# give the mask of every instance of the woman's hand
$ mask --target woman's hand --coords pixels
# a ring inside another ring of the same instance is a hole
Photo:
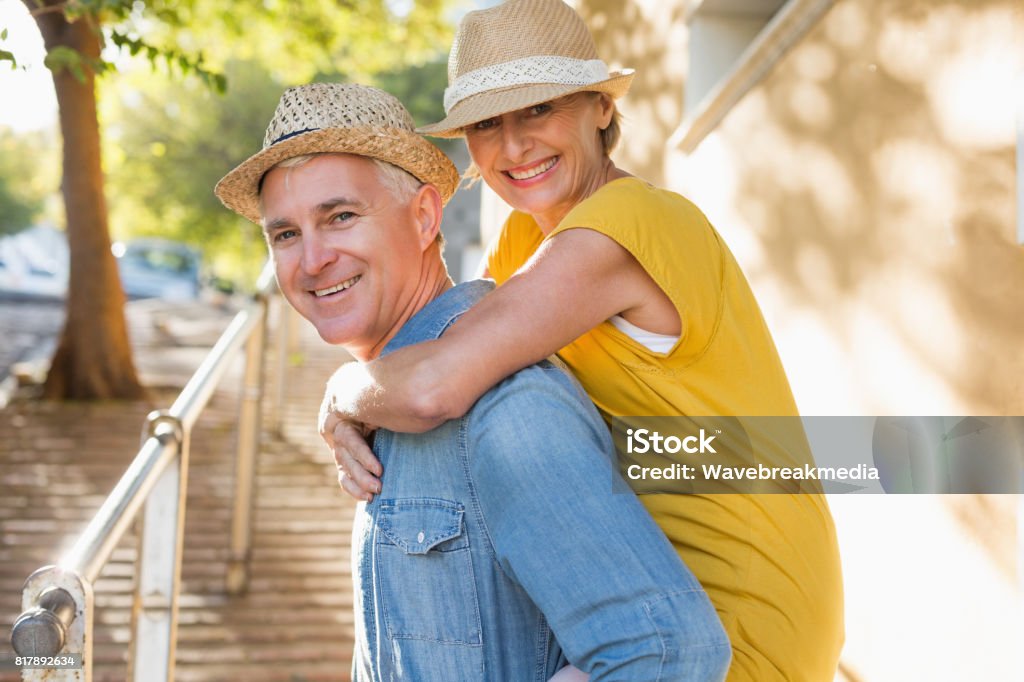
[[[333,454],[338,470],[338,481],[341,488],[352,497],[358,500],[372,501],[373,495],[380,492],[381,486],[379,478],[382,473],[382,467],[370,448],[366,439],[373,433],[371,429],[359,423],[345,420],[331,410],[321,421],[321,435],[327,443]]]
[[[318,431],[331,450],[338,469],[338,482],[343,491],[358,500],[372,501],[373,495],[380,492],[382,468],[366,441],[374,431],[374,427],[359,421],[351,412],[351,404],[357,402],[352,395],[367,389],[367,375],[357,363],[350,363],[339,368],[328,383],[318,418]],[[345,401],[346,393],[354,399]],[[346,410],[346,401],[350,409]]]
[[[587,682],[590,676],[571,665],[568,665],[559,670],[548,682]]]

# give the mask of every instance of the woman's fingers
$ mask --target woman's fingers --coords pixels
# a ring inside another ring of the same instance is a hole
[[[573,666],[569,665],[559,670],[548,682],[587,682],[589,679],[589,674],[583,672]]]
[[[338,479],[339,485],[344,492],[354,499],[360,500],[371,501],[373,496],[369,493],[361,489],[347,473],[340,467],[338,469]]]
[[[366,425],[359,425],[348,422],[344,422],[336,428],[335,439],[347,450],[349,454],[362,469],[377,479],[382,475],[382,466],[374,454],[368,442],[372,435],[374,430]],[[350,427],[347,431],[338,427],[342,425]],[[342,432],[339,438],[338,432]]]
[[[382,473],[382,467],[372,452],[360,430],[350,422],[340,420],[334,427],[332,434],[334,458],[339,469],[339,480],[344,490],[357,499],[372,500],[372,495],[380,492],[381,486],[378,476]]]
[[[333,410],[330,393],[328,393],[322,402],[318,417],[318,431],[330,449],[334,449],[334,432],[339,423],[343,421],[341,417]]]
[[[331,450],[338,468],[338,478],[340,487],[348,494],[356,499],[370,501],[382,488],[378,477],[382,474],[382,467],[365,440],[370,431],[365,426],[349,421],[334,411],[329,391],[322,403],[318,419],[318,429],[322,438]]]

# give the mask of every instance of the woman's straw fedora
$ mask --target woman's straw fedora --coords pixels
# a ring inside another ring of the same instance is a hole
[[[632,69],[609,72],[606,64],[599,58],[592,38],[585,24],[575,11],[560,0],[511,0],[497,7],[468,13],[461,22],[450,53],[448,68],[449,86],[445,92],[445,120],[420,128],[419,132],[439,137],[459,137],[465,126],[499,115],[580,91],[599,91],[618,98],[628,91],[634,73]]]
[[[393,96],[375,88],[355,84],[315,83],[288,89],[283,94],[266,132],[262,150],[245,161],[222,178],[215,188],[215,193],[225,206],[256,223],[260,223],[259,190],[263,175],[280,161],[307,154],[329,152],[355,154],[385,161],[405,170],[421,181],[436,186],[445,204],[454,193],[459,182],[459,175],[453,163],[442,151],[415,133],[413,120],[403,105]]]

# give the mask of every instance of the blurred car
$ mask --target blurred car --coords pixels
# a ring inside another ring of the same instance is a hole
[[[202,258],[199,251],[182,243],[160,239],[137,239],[122,243],[114,243],[112,250],[117,259],[123,290],[129,299],[156,298],[173,301],[186,301],[199,299],[201,291],[201,274]]]
[[[66,295],[68,283],[68,248],[63,232],[49,226],[38,226],[0,240],[0,293],[20,297],[61,299]]]

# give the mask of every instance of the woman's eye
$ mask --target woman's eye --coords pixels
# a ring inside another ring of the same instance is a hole
[[[474,130],[481,131],[491,129],[497,125],[497,118],[492,118],[477,122],[470,127]]]
[[[291,239],[298,235],[298,232],[296,230],[288,229],[277,231],[273,236],[273,242],[280,243]]]
[[[543,103],[531,106],[529,109],[530,114],[534,115],[538,115],[546,113],[552,109],[552,105],[548,102]]]

